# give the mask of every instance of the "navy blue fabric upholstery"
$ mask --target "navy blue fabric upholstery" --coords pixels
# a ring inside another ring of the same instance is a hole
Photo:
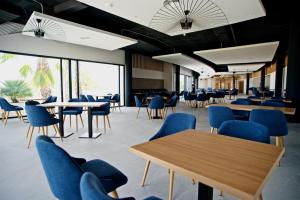
[[[136,95],[134,96],[136,107],[146,107],[149,105],[143,104],[142,103]]]
[[[267,110],[259,109],[255,109],[251,111],[249,120],[253,122],[255,122],[261,124],[265,126],[269,129],[269,132],[270,136],[284,136],[288,134],[288,129],[286,119],[283,113],[284,112],[282,112],[278,110]]]
[[[114,200],[113,198],[107,195],[101,183],[98,178],[94,174],[87,172],[83,174],[80,181],[80,188],[82,200]],[[129,197],[125,198],[118,198],[118,200],[134,200],[136,199],[132,197]],[[144,200],[160,200],[159,198],[153,197],[149,197]]]
[[[196,120],[195,116],[190,114],[184,113],[173,113],[169,115],[168,115],[165,120],[162,126],[158,132],[152,137],[149,140],[149,141],[163,137],[189,129],[195,129],[196,124]]]
[[[119,103],[120,101],[120,95],[119,94],[115,94],[111,97],[111,101],[114,102]]]
[[[240,120],[246,120],[246,122],[249,118],[249,113],[250,113],[249,111],[233,110],[232,109],[234,116],[234,118]],[[252,103],[250,99],[245,99],[240,98],[236,99],[237,100],[231,102],[231,104],[242,105],[251,105]]]
[[[285,106],[284,102],[276,100],[267,100],[261,103],[262,106],[266,106],[281,107],[285,107]]]
[[[163,109],[164,107],[164,101],[162,97],[160,96],[156,96],[152,98],[148,107],[151,109]]]
[[[1,108],[5,111],[9,111],[7,112],[14,111],[18,111],[23,110],[23,108],[18,106],[15,106],[11,104],[5,99],[1,97],[0,96],[0,100]]]
[[[80,97],[81,102],[88,102],[89,101],[87,97],[86,96],[81,94]]]
[[[59,119],[57,119],[51,114],[47,111],[47,109],[41,106],[33,105],[25,105],[25,109],[28,119],[29,122],[32,126],[37,127],[50,126],[59,123]]]
[[[50,102],[52,103],[57,101],[57,97],[55,96],[51,96],[51,101]]]
[[[230,108],[223,106],[209,106],[208,109],[208,113],[209,123],[211,127],[216,128],[218,129],[224,121],[230,120],[234,120],[234,116],[232,111]]]
[[[165,107],[176,107],[178,97],[176,96],[178,95],[173,95],[175,96],[172,96],[169,102],[165,104]]]
[[[92,95],[87,95],[87,98],[89,102],[95,102],[96,101]]]
[[[224,135],[235,137],[243,139],[255,141],[265,143],[270,143],[270,138],[269,133],[267,127],[264,126],[260,124],[254,122],[235,120],[229,120],[224,122],[223,122],[218,130],[218,133]]]
[[[95,101],[100,102],[108,102],[100,107],[93,107],[92,110],[92,115],[100,115],[98,116],[107,115],[110,113],[110,104],[108,99],[98,99]]]
[[[41,104],[50,103],[52,99],[52,98],[51,94],[50,96],[48,96],[44,102]]]
[[[118,170],[112,166],[105,162],[100,160],[94,161],[96,160],[89,161],[82,164],[78,163],[77,160],[83,161],[83,159],[74,159],[66,152],[63,149],[56,145],[54,143],[49,137],[45,136],[38,136],[36,141],[36,145],[39,156],[50,186],[50,188],[55,197],[61,200],[81,200],[80,187],[80,179],[84,172],[89,171],[96,174],[100,180],[103,185],[104,190],[108,193],[122,185],[126,184],[128,178]],[[107,174],[113,175],[110,178]],[[104,178],[102,183],[102,177]]]
[[[77,115],[82,114],[83,110],[83,108],[81,107],[65,107],[63,111],[63,114],[66,115]],[[81,99],[70,99],[69,102],[82,102]]]

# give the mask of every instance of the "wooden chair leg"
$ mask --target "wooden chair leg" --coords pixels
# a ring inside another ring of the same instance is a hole
[[[34,127],[32,127],[31,131],[30,131],[28,144],[27,148],[29,149],[32,137],[34,131]]]
[[[148,171],[151,161],[148,160],[146,163],[143,176],[141,184],[141,187],[143,187],[145,182]]]
[[[45,130],[44,126],[43,128],[42,126],[42,131],[43,135],[46,135]]]
[[[196,183],[194,179],[192,179],[192,184],[195,185]]]
[[[20,118],[20,119],[24,124],[25,122],[23,116],[21,112],[22,111],[18,111]]]
[[[119,198],[118,194],[116,190],[115,190],[111,192],[111,196],[115,199],[119,199]]]
[[[219,191],[219,196],[223,196],[223,191]]]
[[[59,130],[59,128],[57,124],[55,124],[54,127],[56,128],[57,132],[58,133],[60,137],[62,142],[63,142],[63,138]]]
[[[6,126],[9,115],[9,110],[7,113],[6,111],[5,121],[4,125],[5,124]]]
[[[111,129],[110,121],[109,120],[109,116],[107,114],[106,117],[108,124],[109,128]]]
[[[84,127],[83,118],[82,120],[82,115],[78,115],[80,116],[81,124],[82,122],[82,127]]]
[[[104,133],[106,133],[106,125],[105,116],[103,116],[104,128]]]
[[[210,132],[213,133],[214,132],[214,128],[212,127],[211,126]]]
[[[98,120],[98,116],[96,116],[96,122],[97,130],[99,127]]]
[[[72,121],[71,116],[70,114],[69,117],[69,123],[71,129],[71,127]]]
[[[16,114],[19,120],[21,121],[20,115],[19,115],[18,111],[15,111]]]
[[[146,106],[146,110],[148,117],[149,120],[150,118],[150,116],[148,108]]]
[[[78,132],[78,115],[76,115],[76,132]]]
[[[46,134],[48,137],[48,126],[46,126],[45,129]]]
[[[118,107],[120,112],[121,112],[120,103],[118,103]]]
[[[169,198],[167,199],[172,200],[173,189],[174,181],[174,171],[172,170],[170,170],[170,174],[169,185]]]
[[[263,198],[262,193],[261,193],[258,198],[258,200],[263,200]]]
[[[28,138],[30,130],[31,130],[31,126],[29,125],[26,135],[26,138]]]
[[[65,123],[66,115],[64,115],[63,119],[63,123],[64,121]]]
[[[139,106],[136,118],[138,118],[139,112],[140,112],[140,108]]]

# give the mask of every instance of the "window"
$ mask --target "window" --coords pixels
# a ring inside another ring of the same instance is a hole
[[[80,89],[80,94],[99,96],[103,96],[109,94],[120,94],[121,98],[121,104],[124,103],[124,67],[122,66],[110,64],[98,63],[91,62],[79,61]]]
[[[60,100],[60,59],[49,58],[33,56],[29,56],[13,54],[3,53],[0,52],[0,88],[2,88],[2,92],[1,96],[3,96],[13,101],[25,99],[34,99],[39,100],[47,98],[50,95],[57,96]],[[16,88],[17,86],[20,92],[15,96],[10,92]]]

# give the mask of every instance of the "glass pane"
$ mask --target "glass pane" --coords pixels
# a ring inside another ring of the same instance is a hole
[[[45,99],[50,95],[57,96],[60,100],[60,60],[58,59],[40,57],[32,56],[27,56],[14,54],[0,53],[0,70],[6,73],[0,73],[0,81],[1,79],[0,88],[4,91],[1,95],[8,99],[16,101],[20,100],[31,99],[41,101]],[[17,87],[19,90],[18,94],[13,94],[12,90]]]
[[[69,61],[64,59],[62,63],[63,67],[62,65],[63,79],[63,87],[64,101],[68,101],[69,99]]]
[[[78,96],[77,89],[78,91],[77,85],[78,87],[77,80],[78,80],[77,77],[77,62],[74,60],[71,61],[72,78],[72,98],[78,98]]]
[[[124,105],[124,66],[120,66],[120,91],[121,105]]]
[[[81,93],[87,95],[101,96],[109,94],[115,94],[119,93],[119,69],[118,71],[119,66],[115,65],[99,63],[86,62],[80,61],[79,63],[80,77],[80,81]]]

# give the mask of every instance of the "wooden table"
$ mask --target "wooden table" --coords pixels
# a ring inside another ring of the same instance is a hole
[[[268,100],[272,100],[274,99],[268,98],[262,98],[264,99],[258,98],[252,98],[249,100],[256,102],[263,102]],[[292,100],[288,99],[281,99],[279,100],[285,103],[292,103]]]
[[[100,107],[107,103],[105,102],[55,102],[53,103],[39,104],[39,106],[48,107],[58,107],[59,113],[59,127],[62,137],[68,137],[74,133],[65,134],[64,132],[63,113],[63,108],[66,107],[84,107],[88,108],[88,132],[83,134],[78,138],[96,138],[100,136],[102,134],[100,133],[93,133],[92,116],[92,108],[95,107]]]
[[[172,199],[173,181],[172,175],[177,172],[193,179],[199,182],[198,188],[198,199],[212,200],[214,187],[222,191],[244,200],[256,200],[261,193],[264,186],[279,162],[284,153],[285,149],[277,147],[273,145],[261,143],[225,136],[193,130],[188,130],[183,132],[158,139],[131,147],[129,151],[134,153],[147,160],[154,162],[171,170],[170,175],[170,188],[169,199]]]
[[[212,104],[205,107],[214,106],[225,106],[231,108],[233,110],[251,111],[254,109],[258,109],[275,110],[279,110],[283,112],[284,114],[289,115],[295,115],[296,109],[297,108],[283,107],[275,107],[269,106],[251,105],[245,105],[229,104],[224,103],[220,104]]]

